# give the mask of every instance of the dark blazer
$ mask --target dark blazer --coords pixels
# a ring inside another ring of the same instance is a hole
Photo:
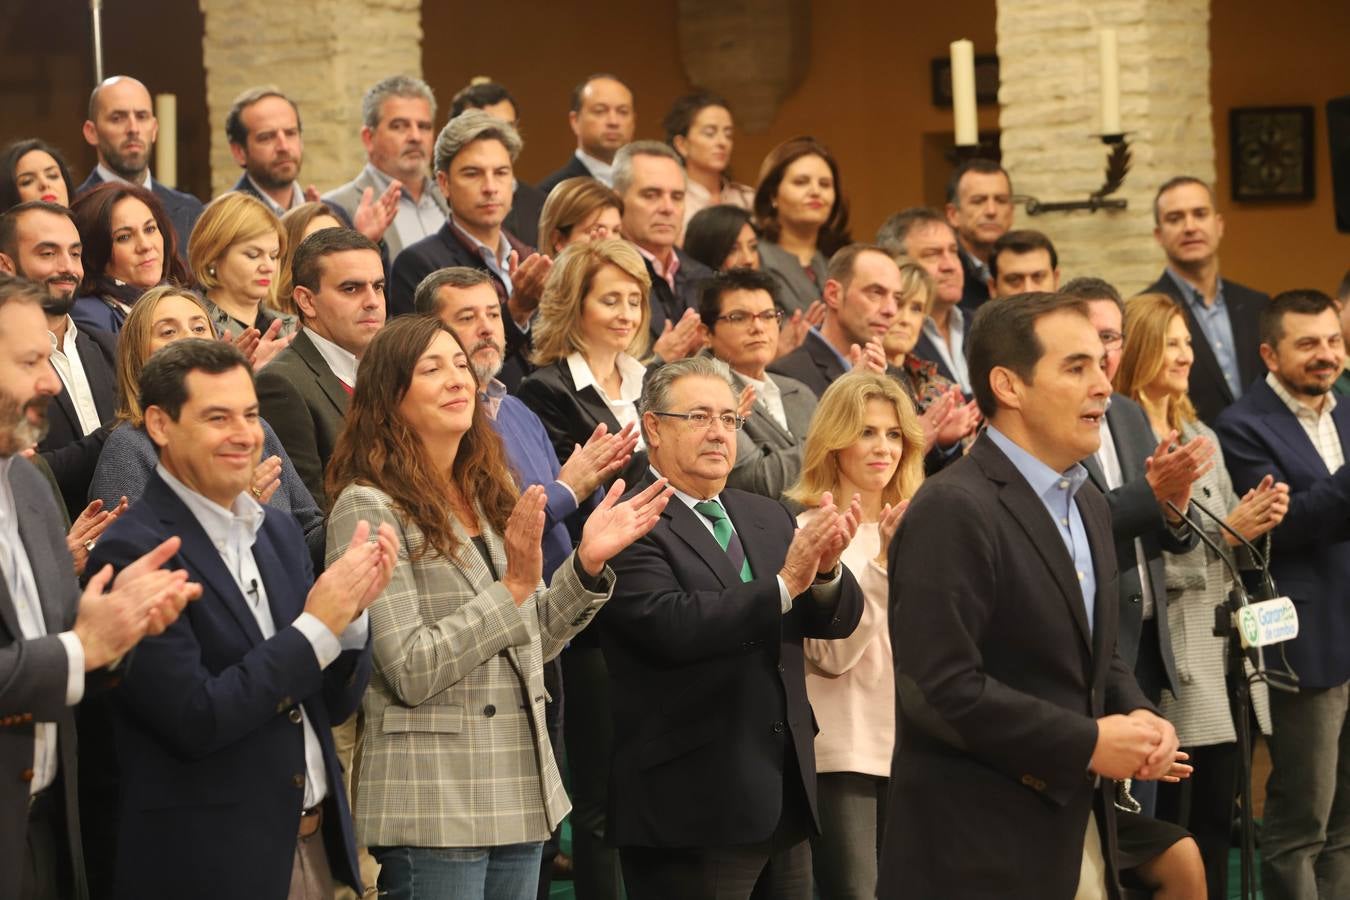
[[[151,185],[153,194],[161,201],[175,230],[180,255],[186,258],[186,247],[194,225],[204,209],[203,203],[195,196],[173,189],[152,178]],[[96,168],[76,190],[76,195],[80,194],[104,182]]]
[[[1183,524],[1178,532],[1169,527],[1146,477],[1145,461],[1158,446],[1146,415],[1137,403],[1122,395],[1113,394],[1106,418],[1123,477],[1122,486],[1109,491],[1104,474],[1093,456],[1083,461],[1093,483],[1105,496],[1111,512],[1111,524],[1119,570],[1119,597],[1120,625],[1117,643],[1119,654],[1127,666],[1136,671],[1142,628],[1142,588],[1134,541],[1140,539],[1154,602],[1154,614],[1164,672],[1135,672],[1141,686],[1152,702],[1158,703],[1163,686],[1177,692],[1178,679],[1167,614],[1168,599],[1162,551],[1181,554],[1193,548],[1197,540]]]
[[[14,458],[9,465],[8,478],[24,552],[29,560],[48,635],[31,641],[23,637],[15,606],[4,579],[0,577],[0,861],[0,897],[19,897],[27,831],[27,814],[34,759],[34,723],[57,723],[58,774],[51,788],[64,795],[67,840],[73,867],[73,882],[78,900],[87,898],[78,804],[75,726],[72,709],[65,704],[69,657],[57,635],[73,627],[80,595],[59,512],[48,482],[26,459]]]
[[[485,264],[477,249],[469,244],[448,221],[437,232],[405,248],[394,261],[386,294],[387,309],[389,317],[415,313],[414,299],[417,286],[427,275],[442,268],[462,266],[488,272],[502,304],[503,325],[506,337],[506,349],[502,370],[497,376],[513,394],[523,378],[533,369],[527,359],[530,346],[529,334],[521,332],[507,309],[508,296],[505,284]],[[508,231],[503,230],[506,240],[522,261],[534,252],[533,248],[519,241]]]
[[[261,201],[271,209],[273,200],[264,197],[252,183],[245,171],[231,190],[235,192],[245,193]],[[339,204],[335,203],[324,203],[335,218],[341,221],[343,226],[350,229],[354,227],[352,218],[348,211]]]
[[[936,348],[932,341],[926,333],[921,332],[911,353],[919,358],[933,363],[937,368],[939,373],[944,377],[960,386],[959,381]],[[965,324],[969,328],[969,319]]]
[[[88,437],[83,434],[71,396],[63,385],[61,392],[50,400],[47,411],[49,431],[38,447],[61,487],[63,500],[72,519],[77,518],[87,503],[88,492],[106,436],[100,429]],[[75,343],[101,423],[108,424],[116,412],[116,336],[103,330],[77,328]]]
[[[1070,558],[1046,509],[1014,466],[986,434],[977,440],[968,454],[925,483],[916,495],[891,546],[891,635],[896,663],[897,733],[878,898],[944,897],[1038,900],[1074,896],[1090,809],[1096,812],[1112,897],[1118,896],[1114,866],[1115,832],[1109,780],[1096,787],[1088,768],[1097,737],[1096,717],[1151,707],[1115,649],[1118,588],[1108,506],[1094,486],[1084,484],[1076,498],[1092,552],[1097,586],[1092,632]]]
[[[749,416],[737,436],[737,452],[735,464],[727,480],[727,486],[776,499],[797,480],[802,464],[802,449],[817,403],[816,395],[804,384],[790,377],[769,372],[768,377],[779,387],[788,428],[784,429],[771,414],[761,398],[757,398]],[[746,386],[745,380],[732,369],[731,377],[738,393]]]
[[[594,387],[577,390],[566,360],[564,359],[534,371],[522,381],[516,395],[543,423],[560,463],[566,463],[577,444],[585,444],[598,424],[605,423],[610,434],[620,431],[620,425]],[[605,487],[621,476],[629,486],[645,478],[648,470],[647,454],[644,450],[635,453],[626,467],[606,483]]]
[[[816,330],[810,329],[802,344],[794,351],[770,364],[767,370],[777,374],[787,376],[807,386],[818,399],[833,381],[845,374],[847,370],[835,351]]]
[[[1344,600],[1350,578],[1350,465],[1330,474],[1298,420],[1262,377],[1251,384],[1244,395],[1220,415],[1215,426],[1235,493],[1240,496],[1268,474],[1290,486],[1290,507],[1281,524],[1271,532],[1271,569],[1279,591],[1293,600],[1299,617],[1299,636],[1281,645],[1303,688],[1317,689],[1336,686],[1350,680],[1350,607]],[[1342,400],[1331,413],[1345,453],[1350,458],[1350,404]]]
[[[517,179],[511,209],[501,225],[505,231],[531,247],[540,247],[538,231],[540,218],[547,195],[537,188]]]
[[[1146,289],[1145,293],[1162,293],[1172,297],[1184,313],[1192,338],[1194,362],[1190,375],[1188,394],[1201,420],[1213,428],[1219,415],[1234,399],[1213,352],[1191,309],[1176,282],[1164,271],[1158,280]],[[1261,313],[1269,302],[1269,295],[1221,278],[1222,290],[1232,328],[1241,385],[1247,385],[1267,371],[1259,355],[1259,322]]]
[[[665,279],[657,274],[652,262],[643,257],[652,284],[650,304],[651,312],[649,327],[654,338],[658,338],[664,330],[668,321],[673,327],[688,309],[698,310],[699,294],[703,283],[714,274],[712,270],[686,254],[680,248],[674,248],[680,263],[675,275],[675,288],[673,292]]]
[[[574,153],[569,159],[565,165],[537,183],[537,189],[546,197],[559,182],[574,177],[592,177],[590,172]]]
[[[977,268],[975,258],[963,248],[958,251],[963,273],[963,292],[959,305],[969,315],[973,315],[976,310],[990,298],[987,276],[987,270],[983,271]]]
[[[614,730],[607,825],[609,842],[621,847],[718,847],[767,841],[781,818],[790,751],[794,754],[811,814],[815,814],[814,718],[805,691],[802,642],[805,637],[842,638],[852,633],[862,614],[862,595],[852,575],[844,567],[836,603],[820,603],[813,588],[795,598],[790,613],[782,614],[778,576],[796,524],[781,503],[727,488],[719,496],[739,536],[755,578],[745,584],[707,527],[680,498],[672,498],[654,529],[610,561],[616,576],[615,594],[596,619],[611,681]]]
[[[257,373],[256,386],[261,416],[273,427],[291,461],[322,511],[328,508],[323,484],[324,472],[344,423],[351,397],[303,329],[288,347],[267,366]]]
[[[204,592],[164,634],[142,642],[116,696],[113,719],[123,789],[116,890],[118,898],[173,897],[219,898],[287,896],[304,791],[305,754],[300,707],[318,736],[327,774],[323,819],[324,843],[335,880],[361,890],[350,814],[330,727],[354,714],[370,677],[371,648],[346,651],[321,671],[309,640],[291,624],[300,614],[314,579],[303,536],[292,517],[269,509],[253,550],[278,630],[265,641],[241,591],[199,522],[157,474],[138,501],[109,529],[90,554],[92,571],[107,562],[120,569],[174,534],[184,541],[171,566],[184,568]]]

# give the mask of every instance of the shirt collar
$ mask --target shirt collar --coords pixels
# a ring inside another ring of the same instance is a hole
[[[510,242],[506,239],[504,230],[499,232],[499,244],[497,248],[493,248],[478,239],[459,225],[452,213],[448,217],[449,224],[475,248],[481,253],[489,254],[503,269],[507,267],[511,250]]]
[[[281,207],[250,175],[246,173],[246,178],[266,205],[279,217],[288,211],[288,207]],[[292,196],[290,208],[305,202],[304,192],[294,180],[291,185],[291,192]]]
[[[311,329],[306,328],[305,332],[333,373],[337,378],[349,387],[355,387],[359,362],[354,355]]]
[[[498,379],[494,378],[489,382],[481,393],[486,403],[490,418],[495,420],[502,401],[508,393],[506,386]]]
[[[229,510],[185,485],[160,463],[155,471],[183,502],[193,514],[215,546],[232,539],[232,534],[237,528],[241,528],[252,544],[265,519],[265,510],[253,498],[243,491],[236,497]]]
[[[673,292],[675,288],[675,279],[681,265],[680,258],[673,245],[670,250],[668,266],[664,266],[655,255],[636,243],[631,243],[645,259],[650,262],[657,275],[663,279],[671,288]]]
[[[95,170],[100,177],[105,182],[118,182],[130,184],[136,184],[148,190],[153,190],[153,181],[150,169],[147,167],[144,173],[144,180],[138,183],[131,181],[109,169],[100,162],[96,165]]]
[[[1216,310],[1224,306],[1224,300],[1223,281],[1221,277],[1216,278],[1216,291],[1213,306],[1204,304],[1201,292],[1182,277],[1178,272],[1169,265],[1165,269],[1166,274],[1180,290],[1188,305],[1208,311]]]
[[[1004,454],[1028,483],[1038,497],[1045,500],[1056,495],[1058,490],[1067,490],[1070,497],[1074,496],[1087,479],[1088,474],[1082,463],[1076,463],[1064,472],[1057,472],[1010,439],[990,424],[985,430],[993,442]]]
[[[1335,391],[1329,391],[1325,394],[1321,412],[1316,411],[1305,405],[1292,395],[1272,372],[1268,372],[1265,379],[1267,384],[1296,417],[1316,422],[1333,411],[1337,403]]]
[[[65,317],[66,325],[64,336],[59,348],[55,334],[49,330],[48,332],[53,352],[60,352],[68,357],[79,354],[76,343],[77,331],[75,322],[68,313]]]
[[[675,497],[685,504],[690,510],[700,515],[695,508],[696,504],[706,501],[691,495],[675,487],[673,483],[667,481],[667,484],[673,492]],[[725,506],[720,502],[720,493],[706,499],[715,502],[725,510]],[[666,477],[653,467],[649,465],[649,470],[655,478],[660,478]]]
[[[587,154],[579,148],[575,152],[575,157],[582,163],[592,176],[606,185],[612,187],[613,175],[613,168],[611,163],[606,163]]]
[[[395,179],[377,168],[368,161],[363,170],[367,176],[377,186],[376,197],[388,189]],[[429,179],[424,175],[424,183],[420,203],[430,202],[435,203],[429,197],[432,184],[426,183]],[[400,190],[400,202],[414,202],[410,193],[406,190]],[[400,178],[400,185],[404,184]]]
[[[620,353],[616,358],[616,366],[622,379],[621,396],[609,400],[636,400],[640,395],[642,382],[646,372],[645,368],[639,361],[625,353]],[[577,391],[587,387],[594,387],[599,391],[603,392],[584,356],[578,351],[574,351],[565,358]],[[636,386],[636,394],[632,391]]]

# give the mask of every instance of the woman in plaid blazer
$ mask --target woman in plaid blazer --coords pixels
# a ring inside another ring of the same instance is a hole
[[[403,317],[387,325],[370,345],[327,476],[329,496],[337,498],[329,519],[330,542],[349,539],[358,522],[390,523],[400,535],[402,549],[390,585],[370,609],[375,671],[363,703],[365,727],[354,786],[357,839],[380,861],[379,891],[391,900],[422,898],[534,898],[542,843],[570,809],[545,731],[542,663],[553,657],[611,595],[614,580],[606,560],[652,528],[669,495],[663,483],[621,504],[621,481],[589,517],[578,547],[546,588],[541,579],[545,494],[538,485],[518,494],[499,439],[477,402],[478,386],[464,349],[449,329],[432,317]]]

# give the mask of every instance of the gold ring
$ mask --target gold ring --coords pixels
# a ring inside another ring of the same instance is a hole
[[[261,499],[262,491],[256,487],[251,486],[250,491],[256,499]]]

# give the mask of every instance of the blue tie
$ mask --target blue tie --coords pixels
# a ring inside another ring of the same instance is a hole
[[[734,567],[738,568],[741,580],[745,582],[752,580],[752,572],[740,541],[724,508],[715,500],[706,500],[695,504],[694,509],[712,522],[714,536],[718,543],[728,555]]]

